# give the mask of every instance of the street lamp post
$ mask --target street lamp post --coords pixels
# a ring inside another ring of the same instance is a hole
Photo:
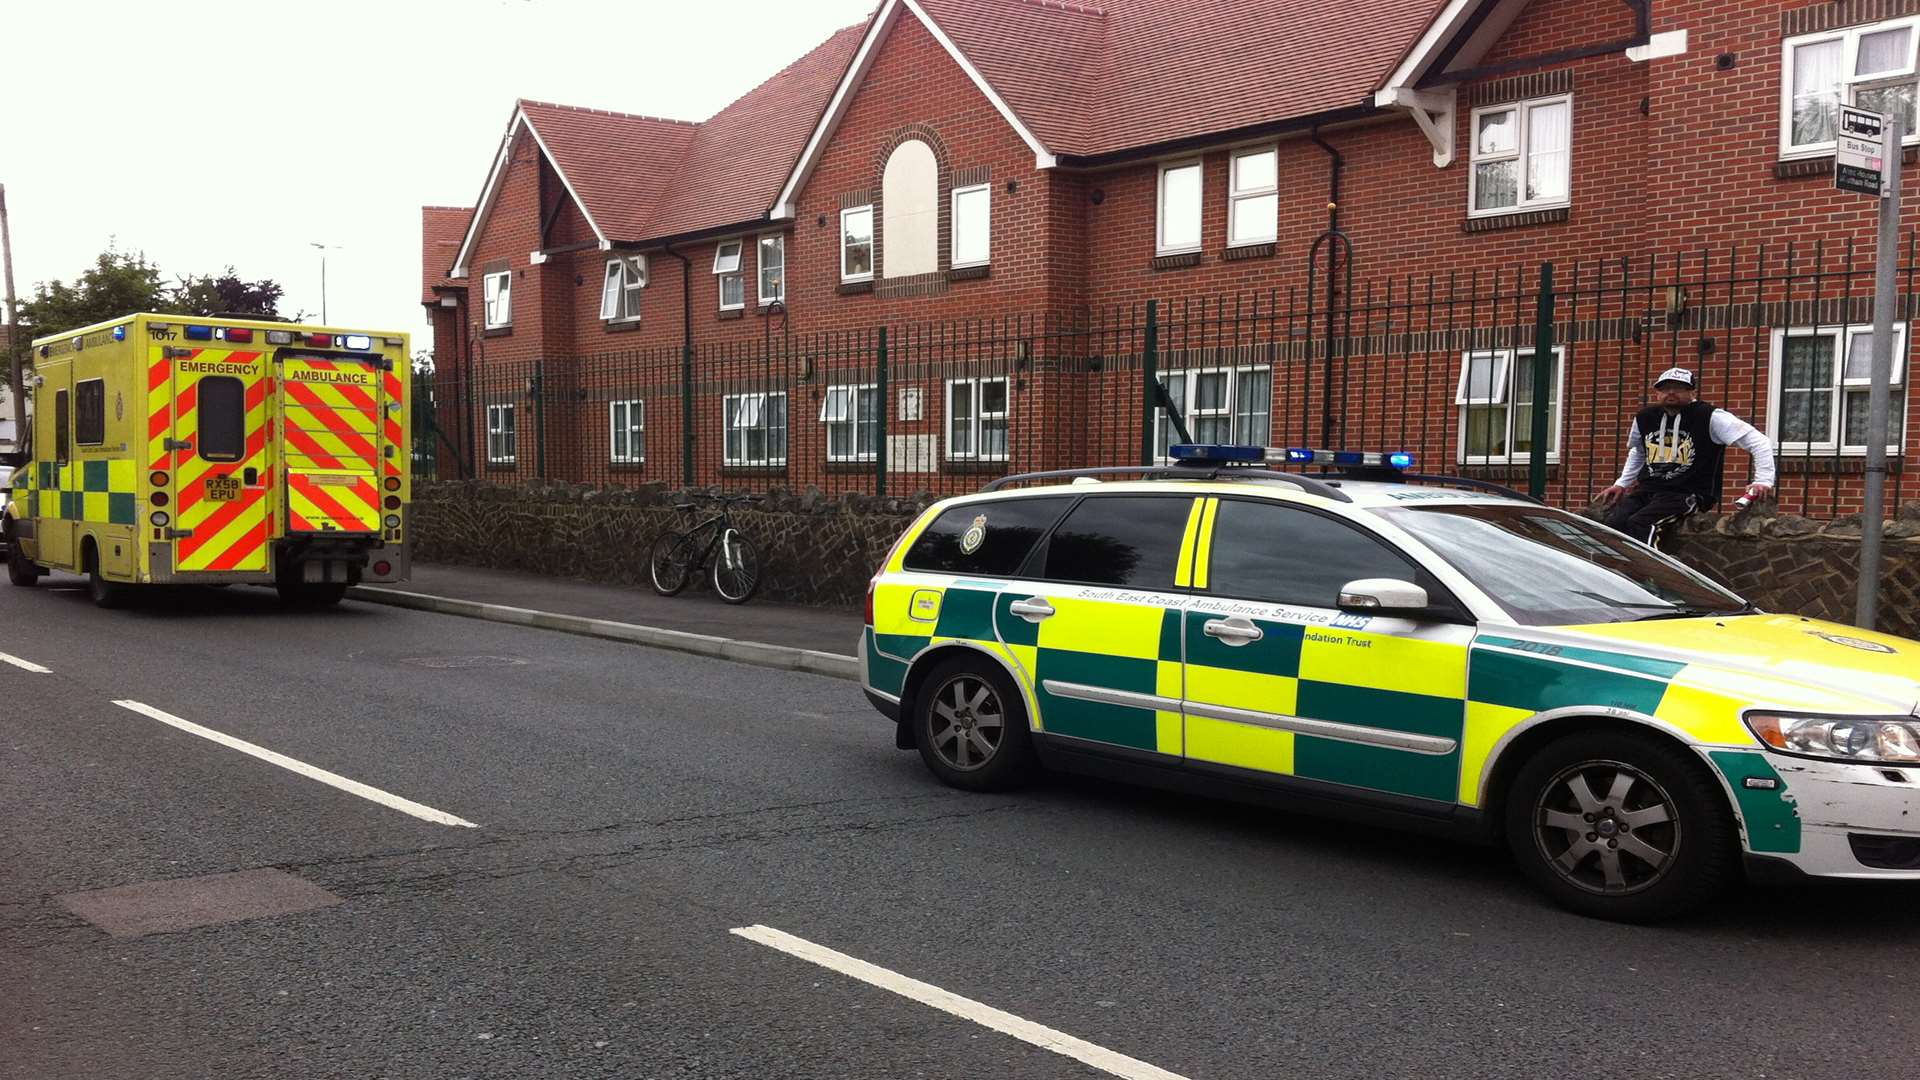
[[[329,245],[311,241],[309,245],[319,250],[321,254],[322,313],[322,325],[330,324],[327,313],[327,295],[326,252],[331,249],[338,249],[338,245]]]

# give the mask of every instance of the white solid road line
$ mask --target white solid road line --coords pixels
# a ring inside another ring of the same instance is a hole
[[[1126,1080],[1186,1080],[1179,1075],[930,985],[764,925],[731,929],[732,934],[756,942],[1073,1059]]]
[[[33,673],[48,674],[52,671],[45,667],[9,654],[0,653],[0,661]]]
[[[429,822],[450,826],[477,828],[475,823],[383,791],[248,742],[196,724],[137,701],[120,700],[113,703],[123,708],[268,762],[298,774]]]

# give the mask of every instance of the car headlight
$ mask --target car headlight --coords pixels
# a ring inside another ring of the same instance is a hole
[[[1785,753],[1836,761],[1869,764],[1920,765],[1920,719],[1846,716],[1801,716],[1781,714],[1752,713],[1746,716],[1747,724],[1767,747]]]

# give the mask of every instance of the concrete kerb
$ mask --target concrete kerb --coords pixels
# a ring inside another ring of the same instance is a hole
[[[856,657],[655,627],[424,594],[374,586],[356,586],[347,592],[350,599],[643,645],[760,666],[856,681],[860,678]]]

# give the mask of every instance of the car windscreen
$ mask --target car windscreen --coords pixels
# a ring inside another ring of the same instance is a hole
[[[1540,626],[1590,624],[1737,612],[1747,606],[1742,599],[1683,566],[1622,535],[1579,517],[1553,508],[1502,503],[1449,503],[1384,509],[1380,514],[1427,545],[1503,608],[1517,623]]]

